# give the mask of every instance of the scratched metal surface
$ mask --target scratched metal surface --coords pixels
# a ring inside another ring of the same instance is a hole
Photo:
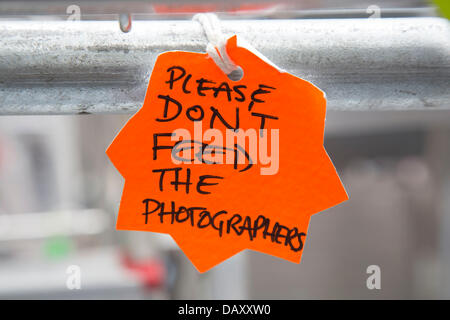
[[[225,34],[239,34],[282,69],[313,82],[326,92],[328,100],[328,108],[332,110],[400,110],[423,109],[450,109],[450,34],[448,21],[438,18],[400,18],[394,19],[242,20],[229,20],[221,22]],[[129,34],[121,32],[117,21],[3,21],[0,25],[0,114],[72,114],[95,113],[131,113],[141,107],[154,61],[159,53],[169,50],[205,51],[206,39],[199,24],[191,21],[135,21]]]

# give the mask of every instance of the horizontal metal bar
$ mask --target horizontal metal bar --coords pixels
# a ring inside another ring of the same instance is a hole
[[[341,10],[356,9],[365,9],[369,6],[374,4],[374,0],[332,0],[310,1],[286,1],[276,2],[272,0],[247,0],[244,2],[241,0],[208,0],[210,1],[195,0],[187,2],[183,0],[81,0],[75,1],[71,0],[0,0],[0,14],[5,15],[46,15],[50,14],[55,15],[65,14],[67,7],[74,4],[80,6],[82,14],[129,13],[149,13],[154,12],[160,14],[178,12],[189,12],[193,10],[203,11],[201,9],[219,12],[239,12],[239,14],[251,12],[263,12],[268,8],[272,11],[288,11],[325,9],[329,8]],[[425,0],[377,0],[376,5],[383,9],[383,13],[386,8],[398,8],[401,10],[429,6],[429,1]]]
[[[273,5],[266,8],[258,10],[226,11],[217,13],[219,18],[231,20],[266,19],[338,19],[361,18],[368,18],[376,14],[381,18],[432,17],[438,17],[439,13],[436,7],[402,8],[379,7],[379,12],[375,13],[373,8],[362,7],[353,9],[349,8],[341,9],[300,9]],[[80,8],[80,20],[94,21],[106,21],[117,20],[120,14],[132,12],[140,12],[138,13],[130,13],[134,21],[143,20],[147,21],[152,20],[190,20],[196,14],[191,12],[156,12],[142,13],[144,10],[125,8],[112,10],[113,12],[102,13],[100,8],[95,6],[95,2],[90,1],[90,5],[94,6],[96,13],[88,13],[93,11]],[[70,14],[61,14],[67,7],[61,7],[56,10],[52,10],[53,14],[48,13],[32,14],[27,11],[23,14],[19,14],[13,11],[13,14],[6,14],[2,9],[2,2],[0,2],[0,21],[31,20],[56,21],[54,20],[66,21]]]
[[[33,240],[44,239],[60,235],[69,236],[77,236],[96,235],[106,231],[108,227],[109,217],[108,213],[100,209],[83,209],[81,210],[67,210],[48,212],[42,212],[6,214],[0,214],[0,244],[4,241]]]
[[[327,93],[329,109],[339,110],[436,109],[450,109],[450,35],[449,22],[439,18],[400,18],[396,19],[248,20],[226,20],[221,23],[225,34],[237,34],[243,37],[278,66],[317,85]],[[170,50],[182,50],[203,52],[206,45],[206,38],[199,24],[191,21],[135,21],[130,33],[121,33],[118,21],[8,21],[0,24],[0,114],[60,114],[83,113],[127,113],[136,111],[142,104],[151,70],[158,53]]]

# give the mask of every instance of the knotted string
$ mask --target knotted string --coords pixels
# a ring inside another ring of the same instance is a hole
[[[212,13],[199,13],[201,14],[196,14],[193,18],[194,21],[198,21],[201,25],[206,35],[208,42],[206,49],[206,51],[208,54],[223,72],[228,75],[234,71],[238,69],[238,67],[230,58],[227,53],[226,48],[227,39],[222,32],[220,25],[220,21],[216,15]]]

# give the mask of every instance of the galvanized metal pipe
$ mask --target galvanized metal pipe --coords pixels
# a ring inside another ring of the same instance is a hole
[[[327,93],[329,109],[337,110],[450,109],[450,35],[449,22],[439,18],[402,18],[398,19],[335,19],[307,20],[234,20],[223,21],[222,26],[226,34],[237,34],[243,37],[282,69],[313,82]],[[0,23],[0,114],[61,114],[94,113],[131,113],[141,107],[152,67],[158,54],[168,50],[204,51],[206,39],[199,24],[191,21],[135,21],[130,32],[126,33],[121,32],[118,21],[6,21]]]

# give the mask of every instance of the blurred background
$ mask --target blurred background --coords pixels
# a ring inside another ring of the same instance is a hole
[[[450,298],[450,112],[443,110],[429,111],[328,111],[326,125],[325,146],[335,164],[351,200],[312,217],[302,263],[298,265],[259,253],[247,251],[232,258],[205,274],[199,274],[168,236],[139,232],[115,231],[115,223],[124,180],[106,157],[105,149],[131,115],[26,116],[0,116],[0,299],[18,298],[41,299],[276,299],[385,299]],[[386,0],[368,1],[300,0],[280,2],[266,1],[137,1],[0,1],[0,15],[3,20],[19,16],[25,19],[39,19],[41,15],[66,18],[66,8],[76,2],[83,10],[82,19],[104,19],[124,12],[135,13],[137,18],[163,18],[174,13],[181,18],[194,12],[211,11],[276,18],[329,18],[368,17],[367,7],[374,4],[382,8],[383,17],[435,16],[439,14],[430,2],[423,0]],[[368,290],[366,268],[377,264],[381,269],[381,290]],[[81,290],[69,290],[66,284],[73,264],[81,269]]]

